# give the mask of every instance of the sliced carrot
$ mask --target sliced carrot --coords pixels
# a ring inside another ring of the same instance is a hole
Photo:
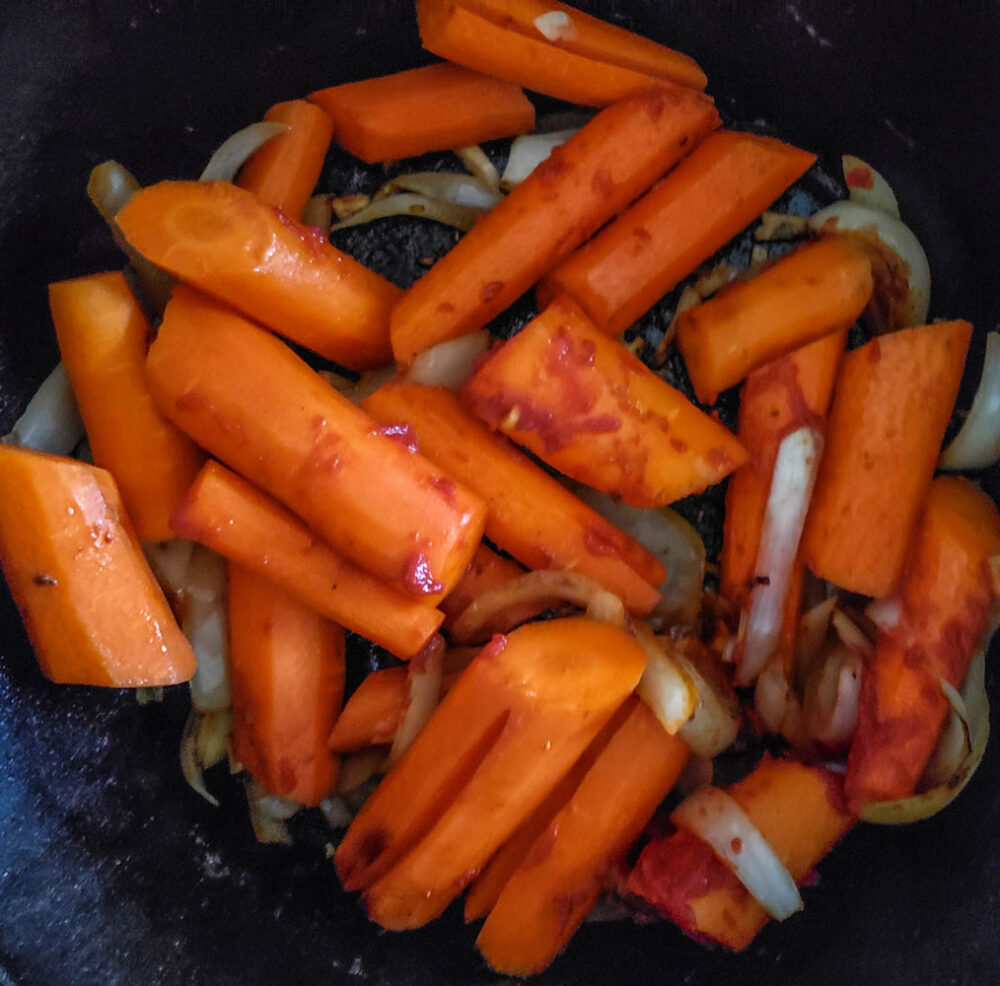
[[[850,751],[846,788],[852,805],[906,797],[914,792],[939,736],[949,706],[940,684],[942,680],[959,689],[989,620],[996,593],[987,562],[1000,552],[1000,516],[994,503],[972,483],[958,477],[939,477],[932,482],[923,514],[915,532],[900,588],[902,612],[895,628],[879,631],[874,660],[864,671],[858,725]]]
[[[336,143],[369,164],[415,156],[432,151],[453,149],[528,132],[534,127],[534,107],[518,86],[457,65],[445,62],[384,76],[348,83],[313,92],[308,98],[326,111],[334,121]]]
[[[649,369],[624,346],[602,334],[570,299],[557,299],[510,340],[494,350],[463,387],[462,400],[478,416],[564,474],[637,507],[662,506],[715,484],[746,461],[746,452],[733,435]]]
[[[531,569],[561,568],[586,574],[620,597],[631,611],[646,615],[656,604],[659,595],[653,586],[661,584],[666,575],[661,563],[647,549],[602,518],[501,437],[497,436],[465,409],[454,394],[442,388],[397,383],[386,385],[362,402],[362,407],[385,426],[404,425],[411,427],[424,454],[483,498],[488,506],[485,531],[490,540]]]
[[[359,750],[365,747],[391,743],[405,709],[408,697],[407,667],[400,666],[371,671],[364,679],[348,700],[336,721],[328,740],[329,747],[333,752],[344,753]]]
[[[274,500],[212,460],[207,463],[172,518],[172,528],[178,536],[202,543],[226,558],[265,577],[297,597],[324,616],[379,644],[401,659],[408,659],[420,651],[439,628],[444,615],[437,609],[376,579],[322,542],[301,521]]]
[[[683,279],[742,230],[812,165],[816,156],[771,138],[731,131],[719,131],[706,138],[695,150],[641,199],[547,275],[539,285],[539,297],[543,304],[564,293],[572,297],[603,332],[613,336],[622,332]]]
[[[229,659],[233,714],[232,739],[235,757],[268,791],[308,806],[315,806],[332,792],[337,782],[339,759],[328,750],[327,739],[342,703],[345,667],[344,631],[294,597],[249,569],[230,563],[228,586],[230,645]]]
[[[388,775],[348,831],[335,859],[347,886],[366,886],[365,898],[370,918],[390,930],[417,927],[437,916],[556,785],[636,685],[646,658],[634,640],[619,628],[585,618],[530,623],[495,641],[469,666],[397,767]],[[430,753],[454,769],[471,743],[495,722],[500,725],[467,782],[453,786],[429,818],[413,810],[414,790],[429,780],[425,763]],[[488,694],[489,704],[477,731],[464,732],[466,708]],[[390,835],[402,825],[417,838],[395,839]],[[357,851],[370,846],[375,832],[381,835],[378,853]],[[424,831],[415,831],[417,820],[425,821]]]
[[[826,446],[801,543],[800,555],[815,574],[851,591],[877,597],[890,595],[898,582],[956,398],[972,329],[967,321],[953,321],[897,331],[877,338],[845,356],[840,365],[829,422]]]
[[[743,386],[740,397],[738,437],[751,456],[747,464],[731,476],[727,489],[723,546],[720,556],[722,593],[739,607],[752,586],[762,526],[778,449],[785,436],[807,424],[822,432],[846,338],[846,329],[823,337],[751,372]]]
[[[707,80],[694,61],[663,47],[671,56],[668,75],[663,75],[665,58],[656,59],[655,71],[648,57],[608,59],[603,54],[620,55],[621,37],[616,35],[608,45],[608,34],[616,28],[581,13],[561,4],[519,3],[516,7],[493,0],[417,0],[417,13],[423,47],[440,56],[549,96],[584,105],[603,106],[664,84],[666,80],[703,89]],[[532,23],[532,8],[561,12],[584,24],[583,43],[550,42]]]
[[[282,335],[338,363],[357,370],[381,366],[391,359],[388,331],[390,310],[402,293],[393,284],[334,248],[321,230],[306,228],[259,201],[253,193],[227,183],[165,181],[139,191],[115,217],[128,243],[154,263]]]
[[[872,293],[871,264],[865,254],[840,237],[828,237],[801,248],[771,264],[755,277],[729,285],[714,297],[679,315],[677,323],[677,342],[697,396],[704,403],[713,403],[720,392],[740,382],[751,370],[830,333],[848,329],[864,309]]]
[[[691,935],[717,941],[733,951],[745,948],[768,921],[767,913],[705,842],[683,828],[672,835],[652,841],[645,847],[627,882],[627,890],[644,898]],[[729,788],[729,793],[746,813],[796,882],[801,883],[823,857],[854,822],[844,803],[841,778],[822,767],[804,765],[790,760],[774,760],[767,755],[748,777]]]
[[[75,460],[0,444],[0,563],[43,673],[55,682],[124,688],[175,684],[190,679],[196,668],[196,661],[138,544],[112,476],[107,471]]]
[[[285,216],[300,222],[307,202],[316,186],[333,135],[333,121],[320,107],[304,100],[293,100],[272,106],[263,117],[264,121],[287,124],[290,130],[272,139],[251,156],[240,172],[236,185],[254,193],[263,204],[279,209]]]
[[[157,410],[146,382],[145,360],[151,327],[121,272],[112,272],[55,283],[49,286],[50,306],[61,353],[86,429],[95,463],[112,473],[139,539],[143,541],[162,541],[170,538],[169,516],[197,473],[205,458],[194,443]]]
[[[322,378],[281,341],[238,314],[181,285],[167,307],[157,338],[150,349],[147,367],[151,389],[161,410],[208,451],[291,507],[335,548],[369,571],[415,595],[431,597],[447,591],[459,580],[480,541],[485,511],[484,503],[410,448],[406,436],[381,428]]]
[[[560,147],[498,205],[482,217],[475,227],[408,290],[392,312],[392,348],[398,363],[408,365],[419,352],[432,345],[478,330],[513,302],[617,212],[629,203],[719,124],[718,114],[706,97],[692,90],[672,87],[609,106]]]
[[[505,886],[477,937],[477,946],[493,969],[508,975],[526,976],[544,969],[570,939],[596,901],[611,867],[619,862],[677,780],[688,758],[688,747],[680,737],[668,735],[647,705],[634,697],[628,701],[628,713],[587,771],[570,799],[535,841],[517,870]]]

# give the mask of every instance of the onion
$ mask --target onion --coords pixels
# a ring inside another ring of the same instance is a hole
[[[779,446],[761,532],[760,544],[755,570],[758,581],[751,591],[745,641],[736,681],[744,686],[752,683],[778,647],[786,596],[817,472],[823,444],[822,436],[812,428],[804,427],[786,436]]]
[[[863,206],[878,210],[895,219],[900,219],[900,213],[897,199],[891,187],[881,174],[861,159],[851,155],[842,155],[842,168],[848,191],[849,200]]]
[[[200,712],[210,712],[225,709],[230,705],[230,691],[228,669],[228,621],[226,609],[227,563],[223,557],[200,545],[193,548],[187,583],[184,588],[185,610],[182,629],[190,642],[199,666],[190,682],[192,703]]]
[[[847,748],[854,734],[858,719],[858,702],[862,672],[862,660],[855,651],[844,643],[831,648],[822,662],[814,669],[808,680],[803,700],[803,728],[810,739],[830,748]]]
[[[383,188],[387,190],[387,194],[398,192],[413,192],[443,203],[449,203],[482,211],[489,211],[503,199],[500,193],[480,179],[474,176],[444,172],[418,172],[398,176],[390,180]],[[377,198],[385,197],[380,194]]]
[[[892,596],[874,600],[865,608],[865,614],[880,631],[889,631],[898,626],[903,614],[903,604],[900,596]]]
[[[245,788],[251,822],[258,841],[265,844],[291,844],[292,840],[285,822],[295,814],[301,806],[296,802],[270,793],[256,780],[248,776],[245,783]]]
[[[385,746],[377,746],[342,756],[338,775],[337,788],[338,794],[345,795],[356,790],[376,776],[384,773],[387,768],[388,751]]]
[[[443,640],[440,636],[436,636],[409,662],[407,675],[409,691],[408,701],[391,746],[388,759],[390,766],[398,761],[413,742],[431,717],[441,697]]]
[[[661,361],[665,359],[668,348],[673,342],[676,336],[679,318],[683,313],[697,306],[703,299],[696,289],[690,285],[685,285],[682,290],[671,319],[657,348],[657,358]]]
[[[577,131],[573,129],[565,129],[542,133],[538,133],[519,136],[512,143],[510,153],[500,183],[502,189],[509,191],[518,185],[532,173],[536,167],[548,158],[554,149],[569,140]]]
[[[333,207],[331,195],[323,193],[312,196],[307,202],[301,218],[302,224],[306,226],[315,226],[328,231],[333,221]],[[366,205],[369,199],[364,195]]]
[[[4,443],[61,455],[68,455],[79,443],[84,435],[84,428],[65,367],[60,361],[45,379],[35,393],[9,433],[1,439]]]
[[[151,542],[143,545],[143,551],[159,583],[173,596],[179,596],[183,594],[188,581],[194,546],[194,542],[180,539],[175,539],[165,542]]]
[[[874,645],[872,641],[844,611],[838,608],[833,611],[831,618],[831,625],[845,646],[856,653],[861,659],[870,660],[874,653]]]
[[[763,727],[769,733],[777,734],[782,732],[789,708],[794,699],[781,657],[777,654],[759,674],[754,689],[754,706]]]
[[[203,715],[192,707],[185,725],[180,742],[180,758],[182,773],[189,786],[216,808],[220,802],[207,790],[202,773],[222,760],[227,754],[232,723],[232,716],[229,709]]]
[[[491,335],[485,329],[434,345],[419,354],[404,375],[404,380],[415,383],[444,387],[454,392],[459,390],[474,371],[477,358],[489,348]]]
[[[806,235],[808,231],[808,218],[801,216],[769,211],[765,211],[760,218],[760,225],[755,228],[753,235],[754,240],[760,243],[794,240]]]
[[[329,200],[330,209],[338,220],[343,220],[367,207],[371,202],[371,197],[362,193],[356,193],[343,196],[333,197]]]
[[[320,803],[319,807],[328,825],[335,830],[346,829],[353,820],[354,814],[341,796],[331,795]]]
[[[238,131],[225,140],[211,156],[201,175],[199,180],[205,182],[215,181],[232,182],[240,169],[253,154],[268,141],[289,131],[291,127],[286,123],[268,122],[256,122]]]
[[[950,470],[962,470],[985,469],[1000,460],[1000,332],[990,332],[987,337],[983,368],[979,386],[968,415],[961,429],[941,456],[938,464],[940,468]]]
[[[482,210],[439,201],[415,193],[400,193],[373,200],[370,205],[347,218],[333,225],[330,231],[335,231],[354,226],[363,225],[375,220],[397,216],[413,216],[434,220],[454,227],[462,231],[471,229]]]
[[[533,22],[535,27],[548,41],[553,42],[561,40],[575,40],[578,36],[578,31],[569,13],[563,10],[551,10],[537,16]]]
[[[707,843],[772,918],[782,921],[802,908],[803,903],[794,879],[749,817],[731,796],[719,788],[703,787],[684,800],[670,816],[674,824],[693,833]]]
[[[661,640],[655,637],[643,623],[632,623],[629,630],[647,655],[647,664],[635,692],[647,703],[669,735],[675,735],[694,713],[698,700],[698,692],[694,684],[679,664],[668,655]]]
[[[681,641],[668,643],[669,653],[693,685],[697,694],[696,704],[690,719],[681,726],[679,733],[695,754],[707,757],[713,757],[729,747],[736,738],[741,720],[738,700],[719,661],[710,650],[693,638]]]
[[[355,379],[331,371],[323,370],[317,372],[340,393],[354,404],[359,404],[369,396],[396,377],[396,367],[391,365],[380,369],[362,373],[359,378]]]
[[[455,149],[456,154],[471,174],[478,179],[488,188],[495,192],[499,191],[500,183],[500,176],[495,166],[479,145],[471,145],[471,146]]]

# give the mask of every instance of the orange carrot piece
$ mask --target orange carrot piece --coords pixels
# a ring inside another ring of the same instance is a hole
[[[939,736],[949,705],[941,689],[942,679],[959,689],[989,621],[995,593],[988,560],[1000,552],[1000,516],[994,503],[972,483],[958,477],[939,477],[932,482],[921,520],[917,526],[900,589],[902,615],[896,627],[879,633],[873,662],[864,668],[858,726],[850,751],[845,787],[852,805],[907,797],[914,792]]]
[[[193,442],[157,411],[147,385],[145,363],[151,327],[120,271],[54,283],[49,288],[50,307],[62,358],[86,428],[95,464],[111,472],[140,541],[163,541],[172,537],[169,525],[170,514],[198,472],[205,457]]]
[[[507,975],[525,976],[543,970],[570,939],[596,901],[611,867],[621,859],[676,781],[688,759],[688,747],[680,737],[668,735],[646,703],[632,697],[626,717],[586,773],[574,794],[540,835],[499,896],[477,939],[477,945],[492,968]]]
[[[531,569],[559,568],[587,575],[621,598],[629,609],[645,616],[656,604],[659,595],[655,587],[665,580],[664,567],[647,549],[605,520],[507,442],[466,411],[455,395],[445,389],[411,384],[393,383],[385,386],[362,402],[362,408],[385,426],[404,425],[411,427],[424,454],[483,498],[488,505],[485,530],[487,538]]]
[[[392,348],[398,363],[407,366],[421,350],[438,343],[478,330],[508,306],[689,151],[719,123],[718,113],[704,95],[689,89],[672,87],[609,106],[554,152],[405,293],[393,310],[391,324]]]
[[[427,152],[453,149],[528,132],[534,127],[534,107],[518,86],[455,64],[445,62],[375,78],[343,84],[314,92],[308,97],[333,118],[336,143],[369,164],[416,156]]]
[[[330,733],[328,743],[330,750],[339,753],[351,752],[370,746],[390,744],[405,710],[409,694],[407,667],[400,666],[373,671],[367,675],[345,704]]]
[[[719,131],[711,135],[641,199],[547,275],[539,285],[539,298],[543,305],[563,293],[573,297],[601,330],[610,335],[619,335],[683,279],[740,232],[813,164],[816,156],[769,137],[730,131]]]
[[[298,222],[318,181],[333,134],[333,121],[320,107],[304,100],[293,100],[272,106],[263,117],[264,121],[287,124],[290,130],[270,140],[254,153],[241,170],[236,185],[253,193],[265,205],[280,209],[284,215]]]
[[[556,300],[511,339],[496,349],[463,386],[462,401],[478,416],[564,474],[637,507],[662,506],[715,484],[747,460],[746,451],[729,431],[650,370],[624,346],[602,334],[570,299]]]
[[[712,298],[681,314],[677,321],[677,342],[699,401],[713,404],[719,393],[741,381],[751,370],[825,335],[849,328],[863,311],[872,293],[871,264],[865,254],[840,237],[827,237],[784,256],[747,281],[734,282]]]
[[[628,880],[627,889],[647,900],[691,935],[710,938],[733,950],[745,949],[768,920],[766,912],[706,843],[683,828],[672,835],[655,840],[646,846]],[[789,760],[775,760],[766,755],[756,769],[743,780],[729,788],[729,793],[746,813],[795,880],[800,884],[854,822],[844,803],[841,778],[826,769]]]
[[[414,788],[424,782],[423,761],[429,749],[451,764],[468,740],[454,728],[454,706],[468,704],[470,690],[491,695],[493,704],[492,721],[502,720],[502,727],[473,774],[437,812],[428,831],[408,846],[389,843],[376,858],[380,869],[399,847],[406,852],[365,890],[369,918],[389,929],[417,928],[437,916],[557,784],[636,685],[645,665],[645,654],[624,630],[586,618],[527,624],[504,638],[496,638],[463,674],[397,768],[393,769],[354,822],[362,839],[367,839],[386,813],[412,819],[411,802]],[[338,856],[352,833],[349,829]]]
[[[826,446],[801,543],[800,556],[815,574],[849,590],[876,597],[889,596],[898,582],[957,394],[972,328],[967,321],[953,321],[902,330],[881,336],[845,356],[839,370],[829,422]]]
[[[342,628],[327,620],[294,597],[249,569],[229,564],[228,605],[230,635],[230,668],[233,714],[232,739],[235,757],[270,792],[313,807],[331,793],[337,782],[339,759],[328,750],[327,739],[343,700],[345,665],[345,636]]]
[[[588,29],[585,43],[574,50],[558,41],[551,42],[529,21],[529,10],[511,10],[508,3],[450,0],[417,0],[417,13],[423,47],[441,57],[549,96],[584,105],[603,106],[671,82],[703,88],[707,80],[695,63],[676,52],[669,77],[650,73],[647,65],[621,64],[601,57],[602,51],[592,49],[595,31]],[[537,4],[540,12],[544,9],[569,11],[569,7]],[[592,19],[603,28],[615,28]],[[575,10],[572,17],[586,17]],[[526,2],[521,8],[536,6]]]
[[[196,668],[196,661],[139,547],[112,476],[107,471],[75,460],[0,444],[0,563],[43,673],[55,682],[124,688],[175,684],[190,679]]]
[[[464,572],[481,538],[485,504],[409,447],[408,438],[380,427],[338,392],[279,339],[230,310],[180,285],[167,307],[157,338],[150,349],[147,367],[152,394],[163,412],[207,450],[288,505],[338,550],[375,575],[413,594],[428,597],[450,590]]]
[[[375,578],[320,541],[301,521],[274,500],[212,460],[207,463],[172,518],[172,528],[178,536],[200,542],[226,558],[271,580],[324,616],[382,646],[403,660],[419,652],[436,632],[443,619],[443,613]]]
[[[752,586],[761,530],[772,479],[774,465],[780,443],[789,433],[808,425],[823,433],[837,370],[846,343],[846,329],[823,337],[751,372],[743,386],[740,397],[738,437],[751,456],[747,464],[730,477],[727,492],[723,546],[720,556],[722,593],[737,606],[741,606]]]
[[[154,263],[286,337],[338,363],[357,370],[381,366],[391,359],[388,330],[390,310],[402,293],[396,286],[333,247],[321,230],[306,228],[259,201],[253,193],[227,183],[164,181],[138,192],[115,218],[129,243]]]

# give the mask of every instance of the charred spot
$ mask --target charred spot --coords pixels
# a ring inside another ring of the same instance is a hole
[[[761,586],[770,586],[771,581],[769,576],[761,575],[756,575],[753,579],[753,584]]]
[[[58,585],[58,580],[50,574],[43,572],[41,572],[34,575],[33,582],[36,586],[49,587]]]
[[[356,863],[354,868],[364,869],[370,867],[385,851],[388,845],[388,835],[384,829],[377,827],[366,833],[361,840],[356,853]]]
[[[730,847],[734,854],[738,854],[742,851],[743,845],[742,840],[739,836],[731,838]]]
[[[687,451],[689,447],[687,443],[681,439],[676,437],[671,437],[669,440],[672,447],[679,453],[683,453]]]

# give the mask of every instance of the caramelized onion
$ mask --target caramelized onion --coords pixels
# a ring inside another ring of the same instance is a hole
[[[211,156],[202,173],[199,180],[205,182],[215,181],[232,182],[241,168],[252,155],[271,139],[289,131],[291,127],[286,123],[266,122],[256,122],[234,133],[221,144]]]
[[[442,656],[444,649],[444,639],[436,635],[425,648],[409,662],[407,673],[409,693],[406,707],[393,739],[388,758],[389,765],[395,763],[411,745],[431,717],[440,700],[442,680]]]

